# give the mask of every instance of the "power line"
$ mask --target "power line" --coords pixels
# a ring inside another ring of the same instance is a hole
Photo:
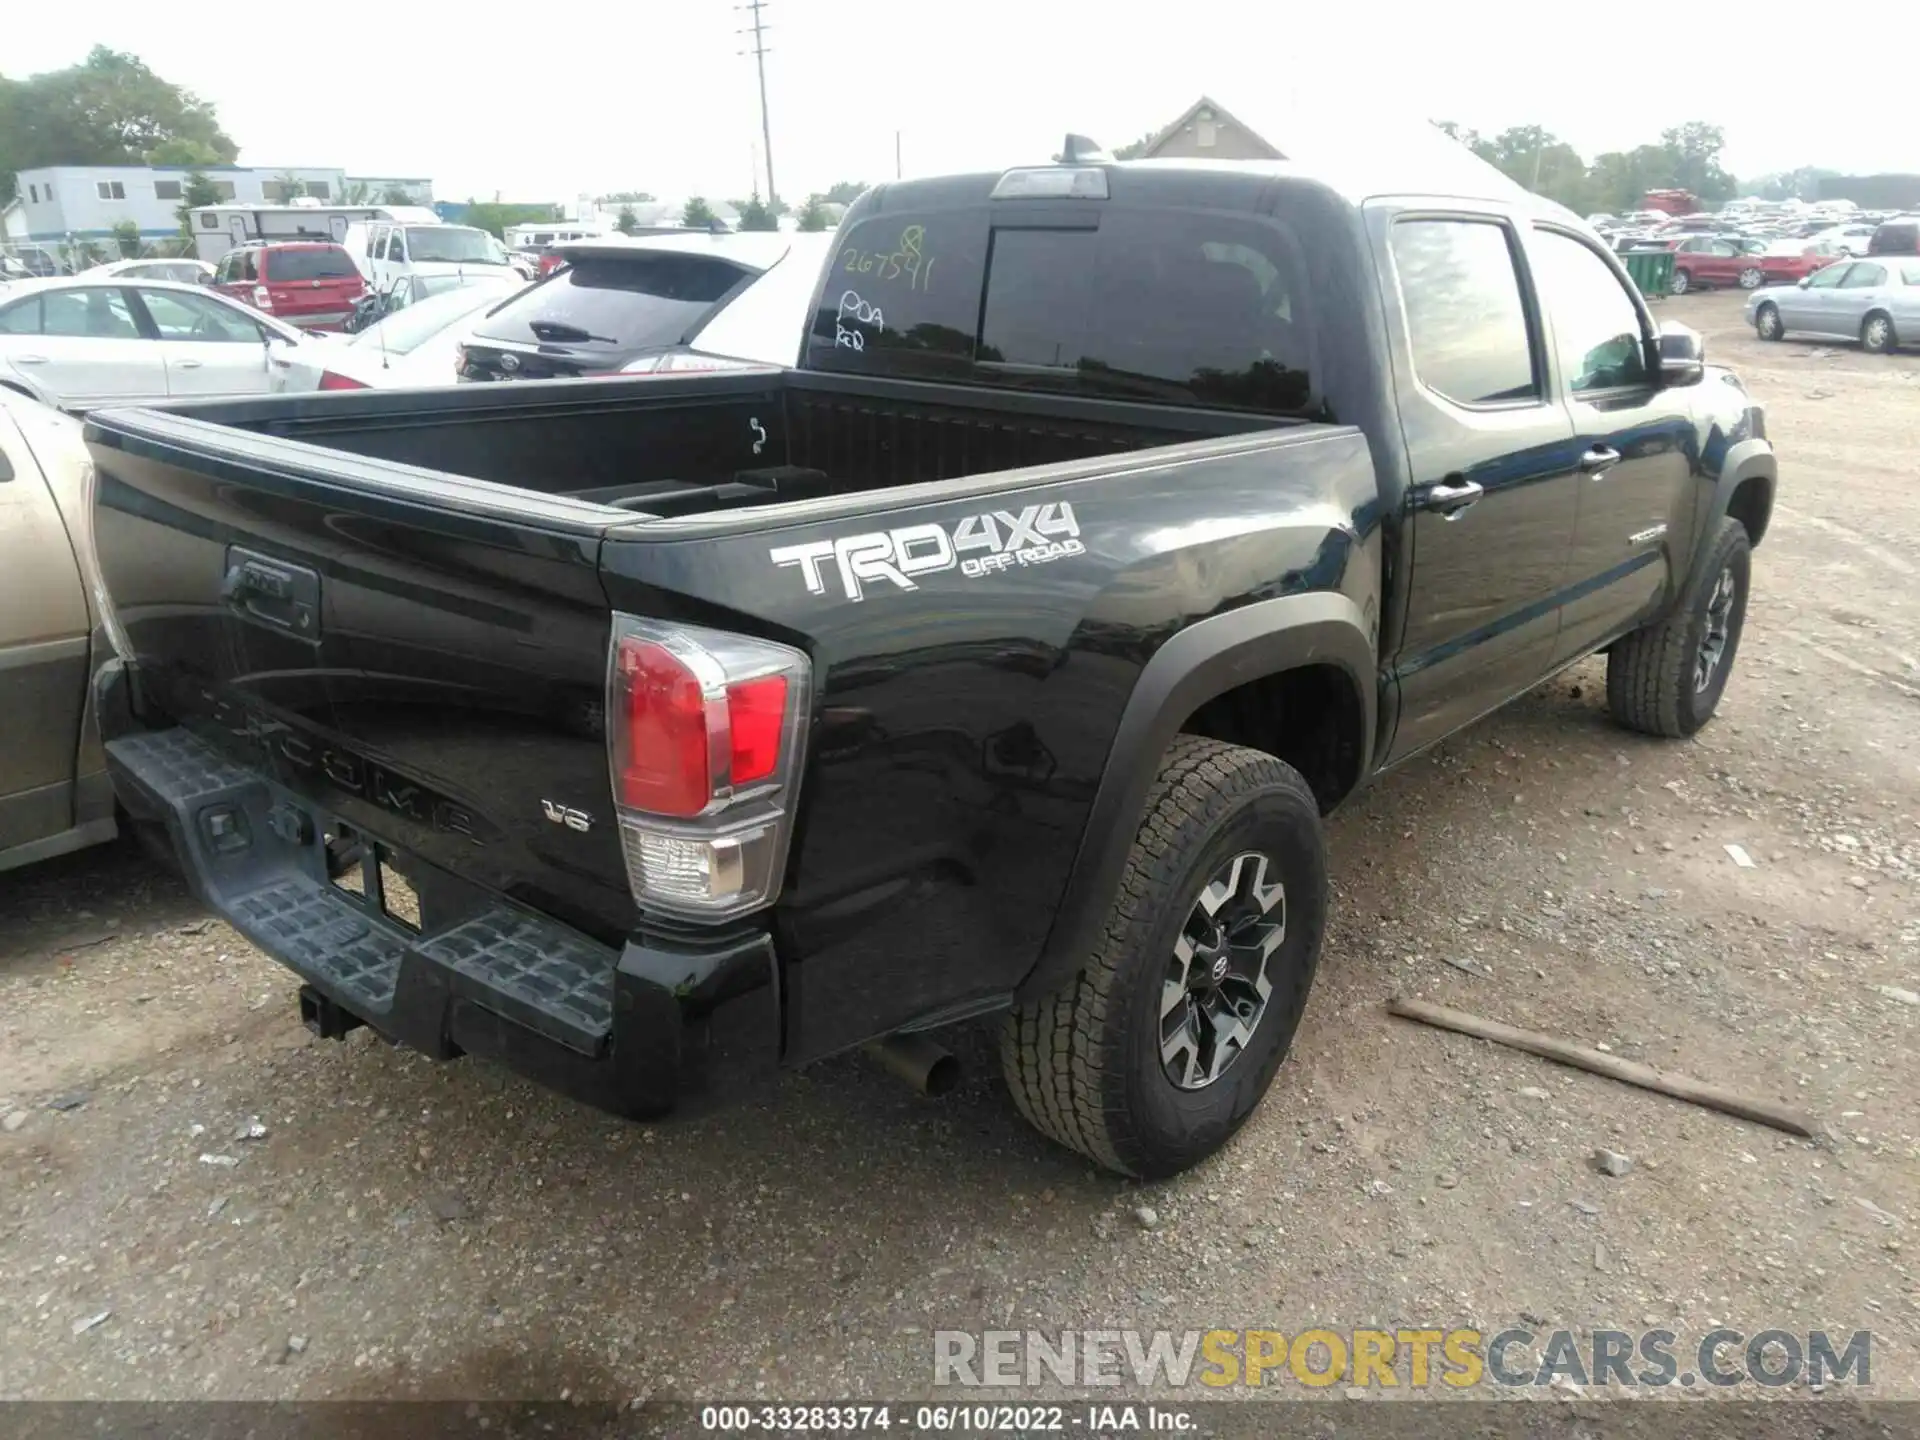
[[[763,12],[767,7],[767,0],[748,0],[747,4],[736,6],[736,10],[749,12],[751,16],[751,27],[735,33],[752,36],[752,50],[737,52],[743,55],[751,53],[756,60],[763,133],[763,149],[767,175],[768,203],[771,208],[777,199],[774,176],[770,120],[767,101],[765,59],[769,51],[765,41],[765,33],[770,27],[764,23]]]

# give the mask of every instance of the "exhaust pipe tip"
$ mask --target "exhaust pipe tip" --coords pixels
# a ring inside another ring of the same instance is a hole
[[[961,1065],[957,1057],[944,1047],[919,1034],[901,1034],[870,1042],[864,1047],[865,1051],[884,1068],[923,1095],[934,1097],[945,1095],[957,1087],[962,1077]]]

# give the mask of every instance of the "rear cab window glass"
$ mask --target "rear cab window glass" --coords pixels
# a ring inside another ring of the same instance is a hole
[[[323,279],[358,279],[359,272],[345,248],[279,250],[267,252],[262,256],[266,263],[266,278],[275,282],[290,282]]]
[[[1509,230],[1497,221],[1446,218],[1398,220],[1391,229],[1391,245],[1416,376],[1428,389],[1450,401],[1469,406],[1532,402],[1541,398],[1542,386]]]
[[[617,256],[579,256],[571,265],[511,301],[476,327],[478,337],[523,344],[562,344],[589,352],[613,354],[678,344],[756,272],[712,256],[660,251]]]
[[[1120,206],[996,210],[990,205],[947,213],[875,215],[852,227],[828,263],[825,290],[809,336],[809,364],[826,368],[971,380],[976,383],[1297,415],[1315,407],[1311,337],[1300,259],[1286,230],[1252,215]]]

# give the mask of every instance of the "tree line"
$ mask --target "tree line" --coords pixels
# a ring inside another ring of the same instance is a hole
[[[0,206],[14,199],[18,171],[54,165],[150,165],[205,166],[233,163],[239,148],[220,126],[214,106],[158,76],[135,56],[96,45],[80,65],[14,80],[0,74]]]
[[[1767,200],[1820,199],[1820,181],[1841,172],[1819,166],[1765,175],[1742,184],[1720,163],[1725,141],[1721,127],[1695,121],[1662,131],[1658,142],[1640,145],[1630,150],[1601,152],[1589,163],[1574,148],[1543,127],[1535,125],[1512,127],[1488,137],[1449,121],[1437,121],[1437,128],[1459,141],[1522,186],[1579,213],[1621,213],[1639,209],[1641,199],[1649,190],[1682,189],[1693,193],[1705,206],[1716,206],[1744,192]]]

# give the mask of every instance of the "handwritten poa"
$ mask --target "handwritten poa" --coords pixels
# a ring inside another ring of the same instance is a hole
[[[866,302],[854,290],[846,290],[840,297],[836,319],[835,345],[864,351],[865,337],[863,330],[849,327],[849,320],[858,326],[871,327],[875,333],[885,334],[884,314],[879,306]]]

